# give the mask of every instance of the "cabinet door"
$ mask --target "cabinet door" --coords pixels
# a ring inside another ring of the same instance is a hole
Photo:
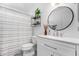
[[[62,56],[60,55],[65,56],[75,56],[75,45],[63,42],[56,41],[52,40],[48,39],[50,40],[46,39],[41,39],[40,42],[41,42],[45,45],[50,48],[51,51],[55,51],[54,55],[55,55]]]
[[[48,48],[42,44],[41,43],[37,43],[37,56],[51,56],[51,52],[49,48]]]
[[[62,56],[62,55],[54,51],[42,44],[37,44],[37,55],[40,56]]]
[[[38,55],[44,55],[48,56],[46,55],[53,56],[75,56],[75,46],[74,45],[63,42],[54,41],[52,40],[41,39],[39,40],[38,38],[37,45],[37,49]],[[43,52],[44,52],[44,53],[43,54]]]
[[[79,45],[75,45],[77,46],[76,48],[77,50],[76,51],[78,57],[79,55]]]
[[[63,56],[63,55],[57,52],[53,52],[53,56]],[[52,54],[51,55],[52,57]]]

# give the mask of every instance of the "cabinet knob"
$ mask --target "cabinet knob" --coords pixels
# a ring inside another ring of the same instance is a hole
[[[52,53],[51,56],[54,56]]]

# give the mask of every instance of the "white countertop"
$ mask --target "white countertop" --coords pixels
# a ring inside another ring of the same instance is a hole
[[[47,35],[38,35],[37,37],[43,38],[50,39],[54,40],[59,41],[70,43],[75,44],[79,44],[79,39],[73,38],[60,37],[56,37]]]

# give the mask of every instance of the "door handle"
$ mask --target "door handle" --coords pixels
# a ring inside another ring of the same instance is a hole
[[[49,46],[50,45],[44,44],[46,46],[55,50],[57,50],[57,48]]]

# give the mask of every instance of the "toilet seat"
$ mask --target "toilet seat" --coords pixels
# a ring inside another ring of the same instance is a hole
[[[34,44],[30,43],[28,43],[23,45],[22,46],[22,50],[29,50],[33,48]]]

